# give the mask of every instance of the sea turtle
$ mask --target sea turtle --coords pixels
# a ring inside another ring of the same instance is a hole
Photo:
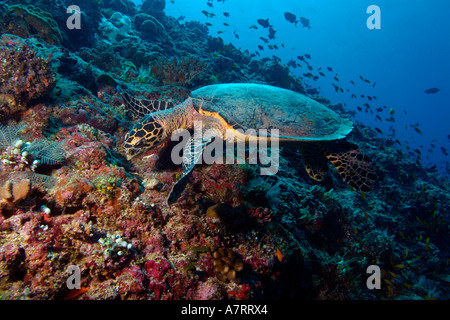
[[[257,134],[259,129],[279,128],[279,145],[299,148],[303,157],[304,167],[311,178],[321,182],[328,169],[328,162],[332,163],[345,181],[353,187],[364,192],[370,191],[373,187],[376,177],[369,158],[360,153],[357,146],[343,139],[353,130],[352,122],[341,117],[335,112],[316,101],[302,94],[289,90],[267,85],[246,83],[231,83],[206,86],[193,91],[188,99],[177,105],[171,102],[152,100],[140,100],[122,91],[122,96],[129,110],[137,117],[142,117],[126,135],[124,145],[127,159],[130,159],[166,141],[176,129],[192,129],[195,121],[201,121],[204,132],[208,131],[209,135],[200,137],[201,141],[195,141],[195,136],[188,139],[183,156],[183,173],[172,189],[166,202],[170,205],[174,203],[184,190],[193,169],[206,145],[216,137],[223,139],[229,136],[224,135],[227,129],[237,136],[242,135],[242,130],[255,129],[256,135],[247,135],[246,140],[261,139]]]

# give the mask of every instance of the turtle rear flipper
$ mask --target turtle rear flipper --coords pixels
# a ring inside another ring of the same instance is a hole
[[[367,192],[372,190],[377,177],[371,165],[371,160],[360,152],[357,146],[344,140],[335,143],[329,144],[326,148],[324,153],[327,158],[333,165],[337,169],[343,180],[356,189],[363,192]]]
[[[306,144],[299,149],[302,155],[303,160],[303,164],[306,171],[311,178],[317,181],[323,181],[324,177],[328,170],[328,162],[324,154],[324,150],[317,145],[311,146]]]

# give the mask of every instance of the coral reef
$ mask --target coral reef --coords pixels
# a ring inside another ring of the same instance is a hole
[[[12,33],[24,37],[28,37],[34,34],[38,34],[42,39],[51,44],[59,44],[62,40],[62,35],[58,25],[51,14],[44,10],[33,5],[11,5],[3,21],[4,25],[3,30],[6,33]]]
[[[65,18],[54,13],[63,8],[62,1],[12,1],[7,4],[0,2],[2,30],[16,35],[2,34],[0,46],[0,299],[121,299],[125,300],[214,299],[244,300],[259,299],[446,299],[450,297],[448,284],[450,188],[449,180],[423,167],[407,154],[395,148],[389,138],[380,138],[373,130],[358,123],[350,137],[372,159],[379,179],[374,190],[366,195],[348,187],[330,170],[319,184],[305,174],[299,150],[281,148],[280,169],[276,176],[260,177],[258,165],[197,165],[185,191],[176,204],[167,207],[164,199],[182,171],[169,160],[174,143],[168,142],[130,161],[125,160],[122,147],[126,134],[135,119],[130,119],[116,84],[126,87],[139,98],[183,101],[193,88],[220,82],[251,82],[266,83],[306,93],[341,114],[346,112],[343,104],[330,105],[330,101],[290,75],[288,68],[275,58],[258,59],[209,34],[207,26],[195,21],[181,22],[164,14],[165,0],[146,0],[140,8],[127,0],[103,0],[103,6],[96,1],[80,0],[85,26],[92,34],[64,28]],[[367,290],[367,266],[377,264],[382,271],[382,289]],[[72,265],[80,268],[81,288],[70,290],[66,285]]]
[[[26,108],[30,102],[49,93],[53,86],[54,78],[49,66],[49,62],[50,56],[45,58],[40,57],[34,47],[22,39],[9,35],[2,35],[0,42],[0,102],[1,110],[0,117],[4,117],[15,113]]]
[[[155,66],[152,67],[151,71],[164,85],[171,84],[175,84],[185,86],[194,80],[197,76],[205,71],[206,67],[205,63],[192,56],[187,57],[181,60],[175,57],[168,59],[163,60],[161,59],[157,60]]]

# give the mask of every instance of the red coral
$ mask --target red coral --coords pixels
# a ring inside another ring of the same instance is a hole
[[[271,221],[271,217],[272,211],[268,208],[259,207],[257,208],[253,207],[248,210],[250,215],[258,221],[258,222],[263,223],[267,223]]]

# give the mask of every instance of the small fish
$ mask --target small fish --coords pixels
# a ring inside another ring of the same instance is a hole
[[[217,31],[218,34],[221,34],[225,32],[222,30]]]
[[[340,81],[339,78],[335,77],[334,76],[334,80],[338,81],[339,82]]]
[[[297,56],[297,60],[298,59],[302,61],[305,61],[305,58],[302,56]]]
[[[424,92],[427,94],[434,94],[440,91],[440,89],[438,88],[429,88],[428,90],[427,88]]]
[[[303,76],[310,78],[313,78],[313,75],[310,73],[305,73],[307,74],[303,74]]]
[[[320,76],[325,77],[327,76],[322,72],[320,70],[319,74]]]
[[[294,68],[297,68],[297,65],[295,61],[293,60],[291,60],[285,65],[290,66]]]
[[[301,16],[300,21],[302,24],[304,28],[306,28],[311,29],[310,22],[307,18],[302,17]]]
[[[214,25],[213,24],[208,22],[206,22],[205,25],[210,26],[210,27]]]
[[[265,48],[261,45],[256,46],[260,49],[259,50],[263,51],[264,49]]]
[[[75,298],[87,291],[90,289],[86,287],[82,287],[79,289],[72,289],[64,298],[64,300],[70,300]]]
[[[223,15],[226,17],[230,17],[230,13],[226,12],[223,12]]]
[[[370,80],[366,79],[364,79],[364,83],[365,82],[370,84],[371,83]]]
[[[391,108],[389,111],[389,114],[391,117],[395,115],[395,110]]]
[[[226,26],[231,26],[229,24],[224,22],[223,25]]]
[[[275,35],[276,31],[274,30],[272,26],[269,26],[269,33],[268,38],[271,39],[275,39]]]
[[[372,86],[373,87],[377,86],[376,85],[376,81],[375,81]]]
[[[350,82],[351,84],[355,85],[355,83],[352,79]]]
[[[380,128],[376,127],[374,128],[378,133],[383,134],[383,132]]]
[[[208,18],[216,16],[214,15],[216,14],[207,11],[205,10],[200,11]]]
[[[296,27],[299,21],[298,21],[295,14],[289,12],[285,12],[284,15],[285,19],[290,22],[295,24]]]
[[[333,69],[331,67],[327,67],[328,71],[333,72]]]
[[[306,54],[304,55],[307,59],[311,59],[311,58],[310,54]]]
[[[448,156],[449,155],[447,151],[447,149],[442,146],[440,149],[442,153],[446,156]]]
[[[419,128],[415,127],[413,127],[416,132],[422,135],[423,134],[421,130]]]
[[[377,113],[376,118],[377,119],[380,121],[382,121],[382,119]]]
[[[277,258],[281,263],[283,259],[283,255],[282,253],[278,247],[276,247],[276,252]]]
[[[258,37],[263,41],[265,42],[263,43],[268,43],[269,39],[268,39],[264,37]]]
[[[257,20],[258,24],[259,24],[265,28],[266,28],[270,27],[269,20],[269,19],[259,19]]]
[[[257,29],[259,28],[255,25],[252,25],[248,28],[251,29]]]
[[[309,71],[312,71],[313,69],[313,67],[309,65],[307,67]]]

